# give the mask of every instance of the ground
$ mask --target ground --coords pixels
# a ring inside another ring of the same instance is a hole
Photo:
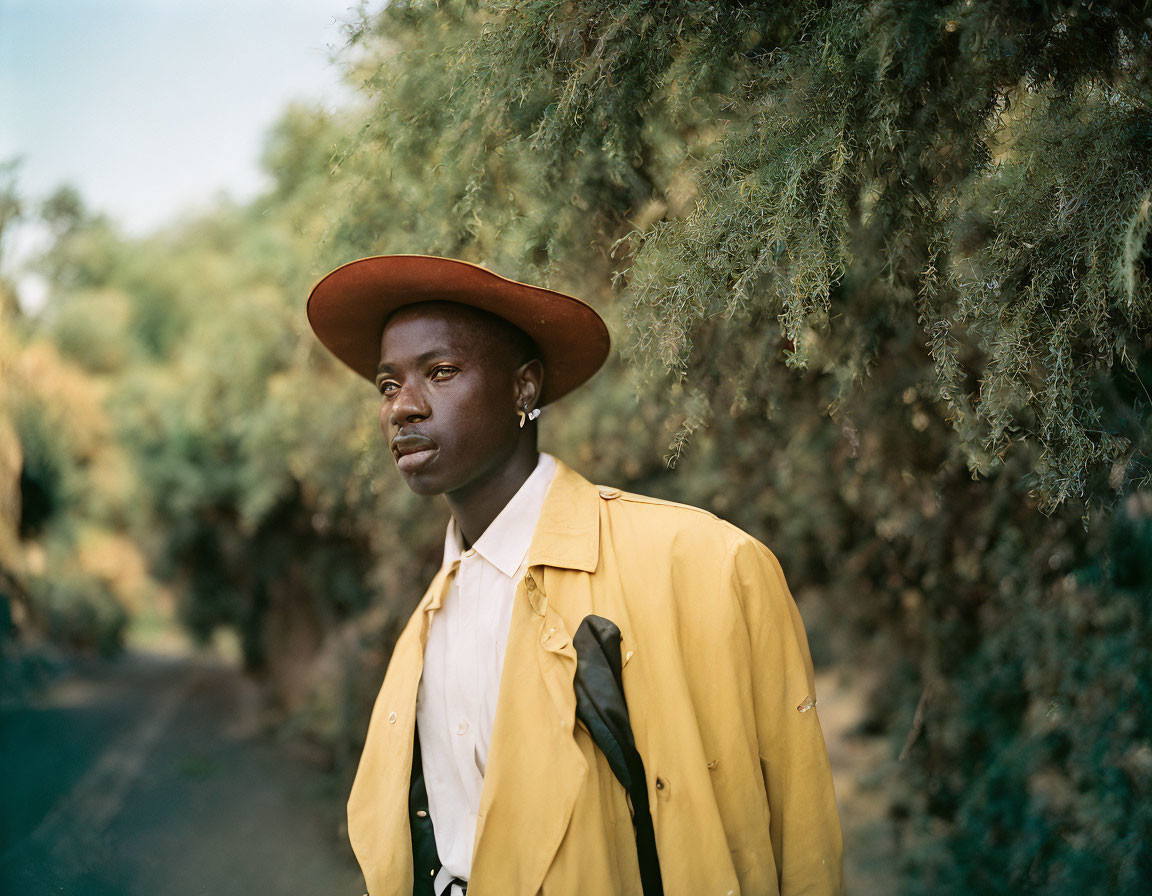
[[[895,826],[889,816],[890,795],[900,770],[892,745],[886,738],[863,735],[860,730],[864,712],[864,682],[831,672],[817,680],[818,710],[829,754],[838,806],[844,837],[844,862],[846,893],[850,896],[892,896],[900,891],[901,857]]]
[[[0,708],[0,892],[22,896],[200,896],[362,894],[365,889],[343,831],[343,786],[298,744],[275,738],[264,729],[256,687],[221,662],[136,655],[62,677],[32,700],[8,701]]]

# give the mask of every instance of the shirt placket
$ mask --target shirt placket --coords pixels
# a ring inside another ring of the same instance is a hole
[[[476,738],[478,734],[476,712],[476,680],[480,673],[477,646],[483,639],[483,621],[478,601],[483,588],[483,561],[476,555],[466,553],[461,562],[461,573],[458,578],[460,605],[455,621],[458,628],[452,641],[458,654],[450,665],[453,694],[450,704],[459,708],[458,717],[450,720],[452,749],[456,765],[462,775],[468,778],[467,794],[470,817],[474,821],[479,807],[477,798],[482,786],[482,777],[476,765]]]

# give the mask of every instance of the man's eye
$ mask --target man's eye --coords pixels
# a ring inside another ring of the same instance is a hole
[[[398,389],[398,384],[390,380],[382,380],[377,382],[377,388],[382,396],[389,397],[395,393]]]
[[[442,366],[444,365],[433,368],[432,373],[432,380],[444,380],[449,378],[457,372],[457,368],[449,366]]]

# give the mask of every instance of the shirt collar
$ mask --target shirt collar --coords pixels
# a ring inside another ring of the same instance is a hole
[[[527,554],[557,466],[556,458],[542,451],[535,469],[475,543],[473,549],[509,579],[516,574]],[[463,553],[463,542],[455,519],[450,519],[445,538],[443,566],[449,567],[460,559]]]

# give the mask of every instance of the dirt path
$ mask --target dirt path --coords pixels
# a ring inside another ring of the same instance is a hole
[[[252,685],[234,671],[218,664],[131,656],[115,665],[63,680],[30,705],[5,706],[0,712],[0,791],[3,805],[0,850],[0,892],[23,896],[196,896],[360,895],[364,888],[342,830],[343,787],[298,751],[261,733],[257,695]]]
[[[859,736],[857,732],[864,713],[864,687],[834,674],[819,677],[817,685],[821,723],[829,753],[844,839],[845,890],[848,896],[891,896],[901,891],[901,858],[895,828],[888,815],[890,777],[897,769],[891,745],[885,738]]]

